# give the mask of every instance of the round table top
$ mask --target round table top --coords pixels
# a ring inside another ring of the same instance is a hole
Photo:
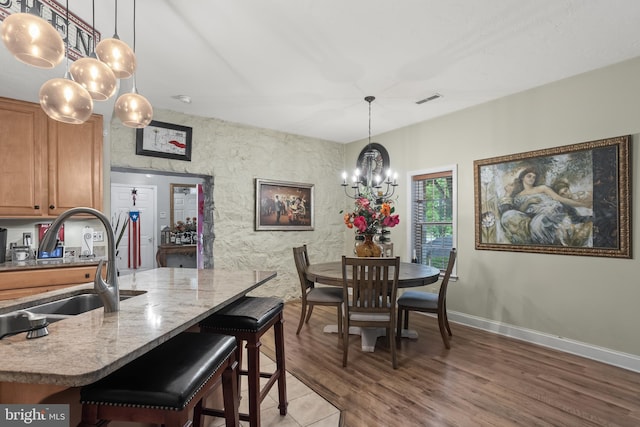
[[[400,267],[398,286],[400,288],[423,286],[437,282],[440,274],[440,270],[433,267],[420,264],[401,262]],[[335,286],[342,286],[342,261],[313,264],[307,267],[306,276],[308,280],[318,283]]]

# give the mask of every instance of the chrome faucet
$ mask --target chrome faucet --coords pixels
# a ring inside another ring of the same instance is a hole
[[[119,288],[117,278],[115,236],[108,218],[102,213],[96,209],[85,207],[77,207],[68,210],[59,215],[46,232],[40,245],[40,250],[49,252],[54,250],[57,243],[57,238],[58,232],[65,220],[74,215],[79,214],[89,214],[95,216],[103,223],[107,237],[108,247],[107,272],[106,281],[103,279],[101,274],[104,261],[100,259],[95,276],[94,285],[94,289],[101,298],[104,308],[104,312],[107,313],[119,311]]]

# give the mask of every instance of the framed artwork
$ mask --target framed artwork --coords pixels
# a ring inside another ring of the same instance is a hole
[[[262,179],[256,179],[256,211],[255,215],[256,219],[255,229],[258,231],[269,230],[291,231],[298,230],[314,230],[314,185],[301,183],[277,181]]]
[[[136,130],[136,154],[140,155],[180,160],[191,161],[192,139],[192,128],[184,126],[156,121],[152,120],[149,125],[144,128]]]
[[[631,202],[630,135],[474,161],[475,207],[475,249],[626,258],[631,258]]]

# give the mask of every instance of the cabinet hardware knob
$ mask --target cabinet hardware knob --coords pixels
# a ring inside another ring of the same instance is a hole
[[[88,278],[86,279],[90,278],[90,274],[89,273],[85,273],[85,278]]]
[[[55,206],[54,205],[50,205],[49,208],[49,209],[53,209],[51,210],[55,209]]]
[[[40,209],[40,205],[35,205],[34,208],[35,209],[37,210]]]

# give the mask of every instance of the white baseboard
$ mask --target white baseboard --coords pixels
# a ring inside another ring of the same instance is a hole
[[[636,355],[615,351],[610,349],[589,344],[524,328],[466,314],[452,311],[448,311],[448,318],[453,323],[457,323],[513,338],[587,358],[636,372],[640,372],[640,357]]]

